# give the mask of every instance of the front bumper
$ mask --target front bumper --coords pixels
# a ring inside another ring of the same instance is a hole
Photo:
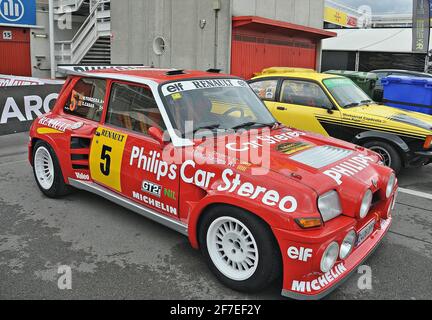
[[[415,152],[415,154],[416,156],[428,159],[432,159],[432,150],[430,151],[423,151]]]
[[[418,167],[432,162],[432,150],[428,150],[426,151],[421,151],[413,152],[407,159],[406,163],[408,167]]]
[[[374,251],[390,228],[392,221],[391,214],[386,220],[382,219],[378,213],[372,211],[358,226],[356,220],[348,217],[340,217],[326,224],[326,227],[318,233],[314,232],[309,233],[307,237],[298,237],[300,234],[294,234],[290,232],[276,231],[283,256],[284,270],[284,277],[282,295],[291,298],[301,300],[315,300],[323,298],[334,290],[346,280]],[[333,241],[340,243],[347,233],[351,230],[359,231],[369,224],[375,218],[375,224],[374,229],[371,235],[353,250],[353,252],[344,260],[338,260],[330,272],[323,274],[320,270],[320,263],[323,252],[329,243]],[[293,248],[298,248],[293,252],[312,252],[308,261],[303,254],[303,258],[300,254],[298,259],[292,259],[294,255],[289,256],[288,251]],[[387,208],[392,205],[390,201]]]

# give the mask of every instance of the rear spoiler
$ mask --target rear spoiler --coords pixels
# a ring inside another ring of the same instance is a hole
[[[129,64],[107,65],[84,65],[74,64],[76,65],[70,64],[62,64],[57,66],[58,68],[58,72],[67,75],[71,75],[85,73],[98,70],[105,70],[109,69],[120,70],[129,70],[150,69],[154,68],[149,66],[145,66],[142,64]]]

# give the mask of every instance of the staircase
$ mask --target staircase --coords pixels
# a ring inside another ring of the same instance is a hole
[[[90,49],[81,61],[82,64],[103,65],[107,64],[111,64],[111,59],[110,54],[111,50],[110,41],[110,37],[100,37]]]
[[[88,16],[80,28],[72,39],[68,41],[55,41],[55,48],[56,64],[111,64],[111,45],[110,43],[111,29],[110,0],[57,0],[56,14],[60,14],[66,10],[66,12],[74,12],[78,14],[82,12],[84,7],[88,6],[90,10]]]

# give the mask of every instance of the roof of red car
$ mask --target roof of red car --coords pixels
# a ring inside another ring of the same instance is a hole
[[[233,77],[226,74],[221,74],[213,72],[209,72],[197,70],[183,70],[183,73],[177,72],[170,75],[169,72],[177,71],[174,69],[160,69],[145,67],[114,67],[108,69],[98,70],[87,72],[90,73],[95,73],[112,74],[114,79],[116,74],[117,75],[136,77],[152,80],[156,82],[161,83],[174,80],[174,81],[195,78],[202,78],[229,77]]]

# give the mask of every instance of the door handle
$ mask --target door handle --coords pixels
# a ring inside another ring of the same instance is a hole
[[[288,109],[285,107],[279,106],[278,105],[277,110],[281,111],[285,111]]]

